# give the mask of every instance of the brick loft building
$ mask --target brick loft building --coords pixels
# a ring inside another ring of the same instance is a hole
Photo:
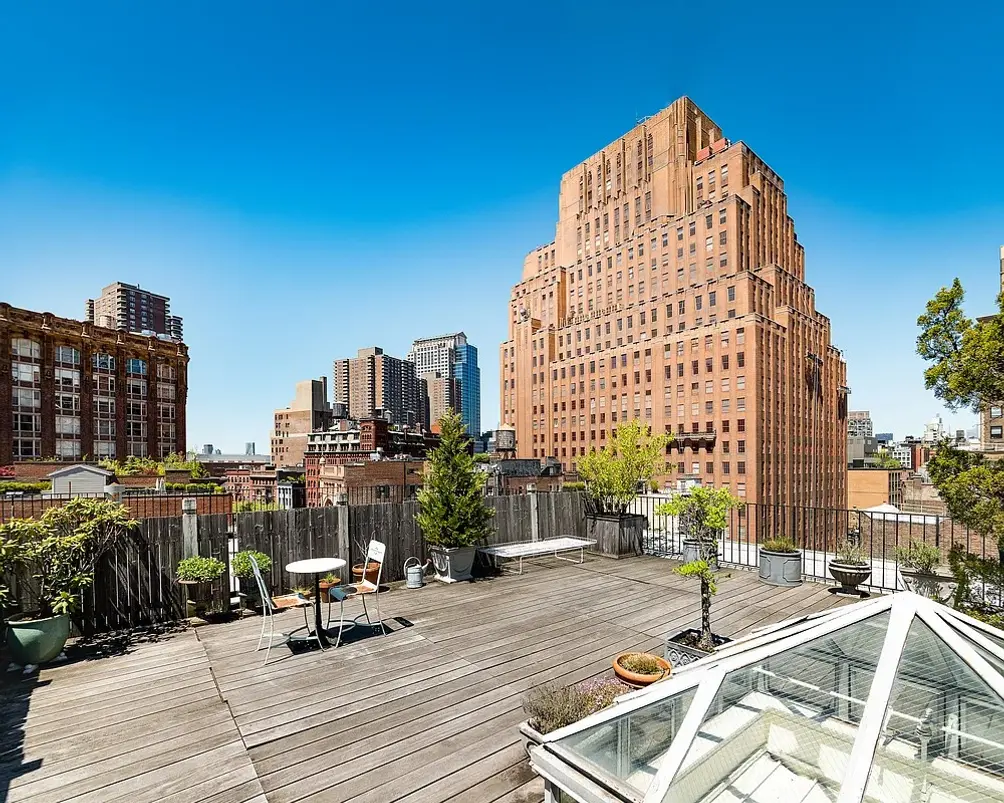
[[[0,302],[0,465],[46,457],[67,461],[108,458],[122,459],[129,455],[162,457],[172,452],[185,452],[188,349],[182,342],[112,330],[88,323],[20,309]]]
[[[814,290],[805,283],[805,258],[788,213],[783,181],[745,143],[726,141],[720,129],[689,98],[681,98],[562,176],[555,240],[532,251],[525,259],[521,281],[513,287],[509,304],[509,339],[500,346],[502,421],[516,427],[519,457],[556,456],[568,471],[591,449],[605,445],[620,421],[636,419],[676,436],[666,457],[666,475],[693,476],[705,485],[726,486],[749,501],[843,507],[846,501],[846,366],[830,339],[830,321],[815,309]]]
[[[307,437],[310,432],[326,429],[330,425],[332,412],[328,402],[327,383],[326,376],[319,379],[304,380],[296,384],[294,398],[288,407],[275,410],[273,416],[274,425],[270,440],[272,461],[278,467],[302,466],[305,452],[307,448]]]
[[[142,289],[137,285],[116,282],[104,288],[98,299],[87,299],[85,321],[107,328],[146,334],[151,332],[179,340],[183,339],[183,318],[170,314],[170,298]]]

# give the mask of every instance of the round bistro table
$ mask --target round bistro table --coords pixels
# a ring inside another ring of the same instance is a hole
[[[285,567],[286,571],[292,574],[312,574],[314,578],[315,636],[322,647],[330,646],[326,633],[322,626],[321,602],[319,582],[322,576],[341,569],[346,566],[346,561],[338,558],[314,558],[289,563]]]

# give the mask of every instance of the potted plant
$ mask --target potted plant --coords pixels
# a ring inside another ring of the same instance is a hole
[[[329,589],[339,584],[340,582],[340,578],[332,573],[329,573],[322,578],[319,582],[319,588],[323,599],[327,597]]]
[[[472,455],[468,452],[465,426],[459,414],[450,410],[440,420],[441,443],[429,456],[423,478],[423,486],[418,495],[419,509],[416,519],[426,539],[439,580],[450,583],[472,579],[476,545],[488,535],[494,510],[485,503],[484,490],[487,475],[477,469]]]
[[[195,591],[195,599],[191,599],[191,591],[211,583],[218,579],[226,570],[226,565],[220,560],[214,557],[192,556],[180,561],[176,569],[176,576],[178,583],[187,587],[186,600],[186,608],[189,617],[205,618],[210,603],[205,599],[204,589]]]
[[[268,589],[268,578],[272,563],[271,559],[267,554],[254,550],[249,549],[240,551],[234,554],[231,560],[231,573],[240,580],[243,591],[242,599],[246,598],[254,609],[260,609],[262,603],[258,586],[255,580],[251,558],[255,559],[263,579]]]
[[[364,580],[374,585],[376,585],[380,570],[380,563],[372,561],[367,561],[365,565],[361,563],[353,565],[351,569],[353,578],[353,582],[358,583]],[[364,541],[358,540],[355,543],[357,553],[365,557],[367,554],[368,543]]]
[[[839,594],[858,597],[867,596],[867,592],[860,592],[857,587],[868,579],[872,572],[872,567],[861,548],[848,541],[844,546],[837,550],[835,557],[829,560],[828,569],[832,577],[840,584],[840,588],[835,591]]]
[[[784,587],[794,587],[802,584],[802,553],[791,539],[781,537],[769,540],[761,544],[759,552],[759,579],[766,584]]]
[[[529,719],[519,727],[524,748],[528,751],[531,746],[540,744],[544,735],[578,721],[609,706],[622,694],[631,691],[631,687],[614,678],[588,680],[569,686],[550,683],[533,688],[523,698],[523,708]]]
[[[8,573],[17,579],[19,589],[26,594],[30,609],[19,615],[9,617],[7,624],[7,645],[13,662],[24,666],[45,663],[59,656],[69,636],[71,616],[79,610],[82,592],[92,584],[98,561],[111,549],[125,540],[137,523],[131,519],[125,506],[106,500],[74,499],[62,507],[50,508],[38,519],[17,519],[0,526],[0,580]],[[0,585],[0,604],[11,604],[9,589]],[[77,620],[80,630],[86,630],[85,622]]]
[[[625,652],[619,654],[614,658],[612,663],[615,674],[622,682],[635,687],[643,687],[669,676],[672,668],[669,662],[663,658],[649,653],[639,652]]]
[[[290,588],[290,593],[308,600],[312,599],[314,592],[313,586],[299,586]]]
[[[711,622],[712,597],[717,593],[716,569],[718,536],[727,526],[729,512],[744,505],[742,500],[734,496],[725,488],[715,489],[698,486],[657,507],[658,514],[679,516],[687,525],[696,557],[673,570],[682,576],[697,578],[700,583],[701,607],[701,627],[686,629],[668,639],[665,656],[672,665],[684,665],[707,655],[730,639],[712,633]]]
[[[672,441],[672,434],[651,435],[648,427],[637,420],[619,425],[608,442],[601,450],[592,449],[578,464],[578,474],[583,479],[587,509],[587,537],[596,541],[596,551],[605,556],[614,558],[641,554],[644,529],[647,523],[646,516],[628,513],[628,508],[641,489],[646,489],[656,473],[664,465],[666,449]]]
[[[895,555],[900,565],[900,574],[906,579],[909,590],[937,601],[942,602],[941,583],[950,583],[954,578],[950,575],[942,575],[938,571],[942,556],[939,548],[921,541],[911,541],[907,547],[897,547]]]

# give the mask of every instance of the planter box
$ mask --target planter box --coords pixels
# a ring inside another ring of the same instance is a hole
[[[643,554],[643,535],[647,522],[647,516],[632,514],[589,514],[587,518],[587,538],[597,541],[593,551],[607,557],[618,558]]]
[[[900,569],[900,573],[908,590],[921,595],[935,600],[939,600],[947,596],[954,590],[955,578],[950,575],[932,574],[921,573],[914,570]],[[941,594],[944,588],[945,593]]]
[[[450,583],[472,580],[474,562],[477,552],[476,547],[447,548],[435,546],[430,549],[430,553],[436,572],[436,579],[443,582]]]
[[[525,752],[529,756],[530,748],[541,744],[544,737],[545,736],[531,726],[529,720],[520,724],[519,729],[522,744]]]
[[[802,584],[802,551],[786,552],[781,552],[765,549],[761,547],[759,557],[759,579],[766,584],[784,587],[794,587]]]
[[[872,572],[871,564],[863,565],[842,563],[831,559],[828,564],[829,573],[841,585],[837,592],[843,595],[859,597],[867,596],[867,592],[858,591],[857,586],[867,581]]]
[[[684,666],[712,654],[695,647],[679,643],[678,640],[689,636],[699,636],[700,631],[694,627],[682,631],[667,639],[664,655],[665,659],[674,667]],[[713,641],[716,648],[730,643],[733,639],[712,634]]]

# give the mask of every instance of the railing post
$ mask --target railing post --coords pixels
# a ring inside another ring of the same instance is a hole
[[[198,540],[197,500],[193,498],[183,498],[182,503],[183,558],[199,556]]]

